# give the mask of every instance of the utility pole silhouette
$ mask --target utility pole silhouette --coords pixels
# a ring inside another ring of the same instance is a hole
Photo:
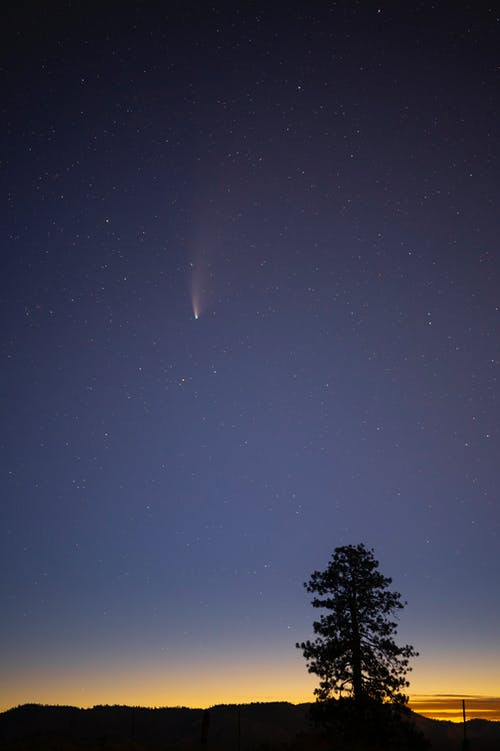
[[[462,699],[462,705],[463,727],[463,742],[462,747],[463,751],[468,751],[470,747],[468,741],[466,731],[466,718],[465,701],[466,700]]]

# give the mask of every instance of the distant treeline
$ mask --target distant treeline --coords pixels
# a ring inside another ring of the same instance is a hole
[[[96,706],[91,709],[81,709],[69,706],[52,706],[28,704],[0,713],[0,751],[149,751],[298,751],[329,751],[331,746],[322,737],[321,730],[311,725],[309,718],[310,704],[293,705],[285,702],[237,705],[219,705],[206,710],[181,707],[156,709],[124,706]],[[455,751],[461,748],[464,726],[412,715],[416,724],[431,742],[433,751]],[[466,724],[471,751],[497,751],[500,747],[500,723],[481,720],[472,720]]]

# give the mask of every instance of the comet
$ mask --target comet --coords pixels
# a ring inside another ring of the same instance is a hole
[[[190,288],[190,295],[193,314],[195,320],[199,319],[208,306],[210,297],[208,287],[210,286],[214,276],[212,269],[212,265],[206,252],[200,250],[190,263],[190,278],[189,282]]]
[[[191,264],[190,295],[193,314],[195,320],[199,319],[204,307],[204,284],[203,280],[205,275],[203,266],[198,259]]]
[[[193,314],[195,320],[198,320],[200,316],[201,310],[199,303],[195,295],[193,294],[192,298],[192,302]]]

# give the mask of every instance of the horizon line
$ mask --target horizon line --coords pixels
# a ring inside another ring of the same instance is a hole
[[[0,707],[0,712],[8,711],[19,707],[26,706],[67,707],[82,709],[88,709],[105,706],[114,707],[129,707],[149,709],[177,708],[196,709],[207,709],[219,706],[242,706],[256,704],[277,704],[282,703],[297,706],[316,703],[317,699],[313,698],[300,700],[280,699],[252,699],[245,701],[217,701],[207,704],[191,704],[187,703],[171,704],[144,704],[102,703],[102,702],[82,704],[51,702],[35,699],[28,699],[17,704],[4,707]],[[433,693],[417,693],[409,695],[409,700],[404,706],[410,707],[415,702],[420,703],[426,700],[433,700],[440,703],[444,703],[448,700],[470,700],[475,702],[480,701],[495,701],[500,702],[500,695],[488,694]]]

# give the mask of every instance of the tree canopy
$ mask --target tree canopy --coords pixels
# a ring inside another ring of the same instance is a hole
[[[380,573],[374,551],[360,544],[339,547],[335,549],[327,568],[323,571],[314,571],[305,586],[307,591],[314,594],[312,606],[326,610],[313,625],[316,638],[295,645],[302,650],[310,672],[319,676],[321,682],[315,692],[319,700],[329,700],[334,694],[351,697],[358,702],[362,700],[390,701],[403,706],[409,699],[404,692],[409,684],[405,676],[410,671],[409,660],[418,654],[411,645],[398,646],[393,638],[397,630],[396,613],[404,607],[400,593],[388,590],[392,580]]]

